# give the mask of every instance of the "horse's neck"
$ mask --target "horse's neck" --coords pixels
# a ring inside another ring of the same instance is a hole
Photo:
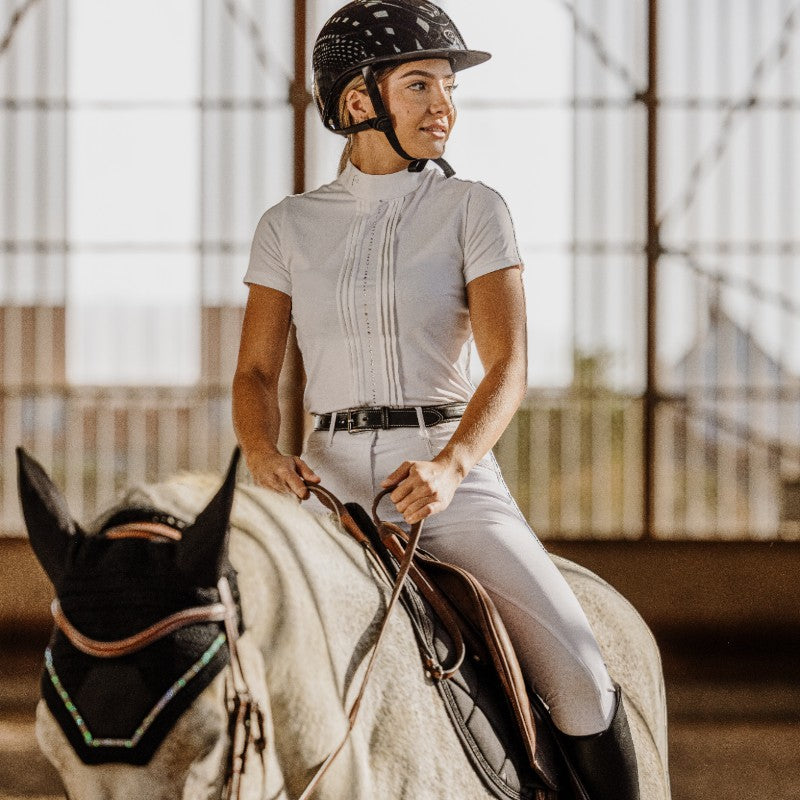
[[[344,682],[352,655],[382,605],[383,594],[372,575],[363,549],[335,525],[331,518],[308,513],[293,498],[255,487],[239,485],[231,518],[230,559],[237,570],[246,623],[256,641],[262,644],[268,665],[277,661],[269,656],[272,648],[279,648],[297,662],[313,661],[318,669],[323,669],[320,659],[323,652],[333,674]],[[215,477],[188,473],[161,484],[140,486],[130,491],[124,500],[125,504],[142,503],[149,504],[191,520],[205,504],[216,482]]]
[[[328,518],[308,514],[296,501],[265,490],[239,486],[231,518],[230,556],[237,573],[248,637],[261,651],[266,666],[268,699],[275,731],[275,746],[290,796],[298,796],[319,764],[341,740],[347,728],[347,711],[361,684],[366,663],[385,612],[390,591],[383,581],[376,581],[364,551]],[[373,731],[391,731],[390,739],[376,750],[388,752],[377,757],[391,770],[402,754],[427,750],[427,736],[438,741],[444,727],[452,735],[443,710],[435,723],[426,716],[423,731],[408,725],[405,717],[407,705],[427,691],[411,627],[402,615],[394,614],[380,654],[346,758],[329,773],[318,793],[321,800],[334,797],[374,798]],[[195,476],[188,475],[165,484],[146,488],[145,500],[190,520],[204,506],[211,487]],[[128,501],[143,499],[133,495]]]
[[[231,556],[242,580],[247,583],[242,596],[259,598],[254,608],[254,625],[263,624],[268,627],[257,636],[269,650],[279,648],[298,669],[308,667],[318,681],[323,673],[335,678],[341,688],[352,679],[353,659],[361,660],[373,639],[375,618],[381,614],[385,592],[374,579],[364,551],[328,517],[308,514],[295,503],[269,493],[245,489],[241,493],[233,521],[236,534],[232,537]],[[260,520],[260,526],[249,525],[247,518],[251,503],[254,521]]]

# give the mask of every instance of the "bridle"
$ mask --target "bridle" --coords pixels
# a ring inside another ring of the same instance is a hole
[[[186,626],[208,622],[223,622],[230,655],[231,685],[228,700],[230,750],[221,800],[239,800],[251,743],[260,757],[263,786],[266,785],[266,738],[264,712],[249,690],[236,645],[238,637],[238,611],[227,578],[221,577],[218,583],[220,602],[183,609],[124,639],[112,641],[101,641],[85,636],[66,618],[57,597],[52,601],[51,610],[55,623],[72,645],[85,654],[99,658],[112,658],[132,654]],[[393,536],[401,536],[406,546],[396,553],[399,563],[396,575],[391,576],[378,558],[373,561],[392,587],[392,593],[358,692],[348,712],[348,727],[342,739],[318,768],[298,800],[308,800],[349,739],[357,718],[365,691],[392,611],[398,600],[409,573],[415,571],[413,561],[422,529],[422,521],[415,523],[407,535],[398,527],[380,520],[376,511],[380,500],[396,487],[391,487],[380,492],[374,500],[372,511],[373,518],[386,543]],[[180,540],[181,532],[165,523],[144,521],[127,523],[110,528],[102,534],[108,539]],[[318,485],[307,484],[307,488],[328,508],[335,513],[341,526],[374,556],[369,539],[359,527],[348,510],[335,495]],[[463,658],[463,645],[456,627],[452,627],[461,649],[454,666],[446,670],[430,659],[426,664],[428,674],[438,680],[449,678],[458,668]]]
[[[223,623],[230,657],[230,679],[226,693],[230,745],[221,800],[238,800],[251,743],[261,758],[262,780],[266,781],[265,751],[266,747],[265,714],[249,689],[237,647],[239,613],[227,578],[222,576],[217,585],[220,597],[219,602],[183,609],[162,619],[133,635],[120,640],[102,641],[85,636],[66,617],[57,598],[52,601],[51,611],[56,625],[75,648],[90,656],[106,659],[130,655],[183,628],[200,623]],[[144,539],[153,541],[180,540],[181,532],[163,522],[130,522],[110,528],[102,534],[108,539]]]

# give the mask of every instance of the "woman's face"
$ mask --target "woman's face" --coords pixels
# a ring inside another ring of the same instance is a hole
[[[450,62],[445,59],[426,59],[402,64],[387,75],[379,84],[383,100],[390,115],[399,141],[408,154],[418,158],[437,158],[442,156],[456,118],[455,108],[452,101],[455,79]],[[356,119],[364,119],[375,114],[365,90],[360,93],[358,107],[351,105],[351,112]],[[394,156],[384,135],[379,135]]]

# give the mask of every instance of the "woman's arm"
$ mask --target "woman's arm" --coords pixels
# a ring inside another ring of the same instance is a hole
[[[441,511],[448,506],[457,487],[471,469],[499,439],[523,399],[527,384],[526,314],[521,272],[518,267],[509,267],[477,278],[467,284],[467,297],[475,344],[485,369],[485,374],[469,403],[458,427],[448,443],[432,462],[405,462],[383,482],[383,487],[398,483],[390,497],[409,524]]]
[[[291,297],[277,290],[253,284],[250,289],[244,316],[237,367],[233,381],[232,406],[234,427],[247,464],[257,484],[285,493],[293,493],[303,500],[309,496],[303,479],[319,483],[319,477],[298,457],[281,455],[277,446],[280,423],[280,413],[278,401],[278,382],[284,357],[291,316]]]

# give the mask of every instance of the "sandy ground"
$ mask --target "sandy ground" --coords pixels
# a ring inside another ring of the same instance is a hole
[[[756,682],[738,679],[711,680],[696,676],[668,684],[670,704],[670,756],[674,800],[761,800],[800,800],[800,674],[793,672],[793,681],[786,679]],[[39,654],[5,651],[0,660],[0,800],[51,800],[63,797],[57,777],[37,748],[33,732],[33,712],[38,690]]]
[[[800,749],[800,723],[732,723],[699,722],[674,725],[671,737],[673,794],[674,800],[711,800],[715,798],[737,800],[769,798],[773,800],[800,800],[800,778],[798,774],[798,753]],[[29,715],[6,716],[0,724],[0,800],[51,800],[62,797],[57,777],[36,748]]]

